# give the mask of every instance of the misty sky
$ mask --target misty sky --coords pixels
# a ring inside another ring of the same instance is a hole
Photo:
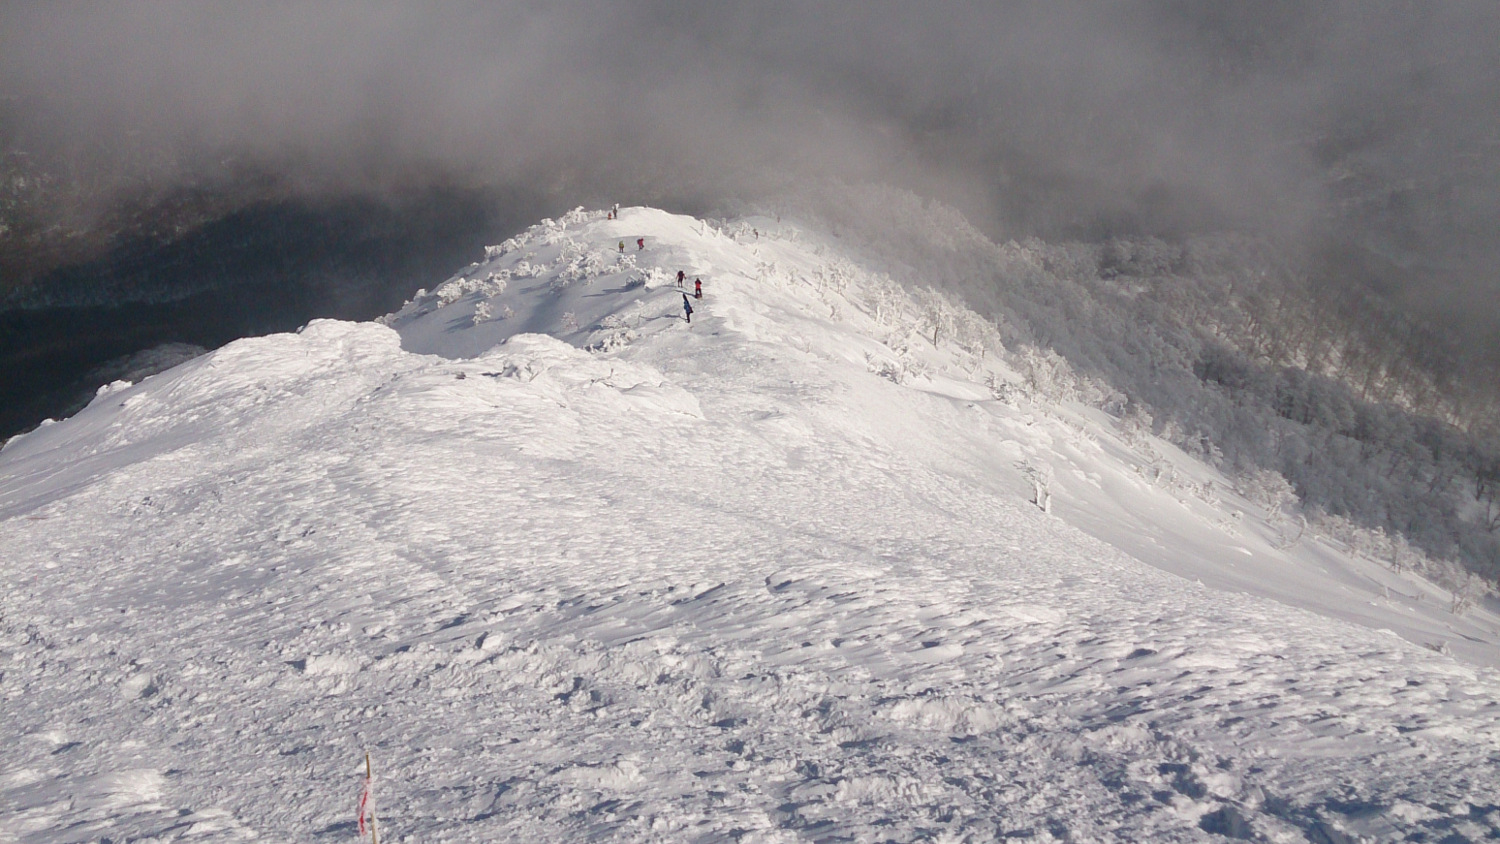
[[[360,184],[430,178],[502,182],[621,199],[703,203],[779,190],[808,175],[886,180],[954,204],[997,238],[1036,232],[1052,238],[1248,227],[1299,241],[1335,230],[1406,269],[1397,294],[1464,323],[1479,338],[1493,337],[1500,302],[1500,4],[1485,2],[1122,0],[1118,2],[772,2],[174,3],[0,4],[0,96],[50,115],[28,130],[30,144],[110,140],[170,151],[178,165],[211,167],[231,155],[306,174],[320,184]]]

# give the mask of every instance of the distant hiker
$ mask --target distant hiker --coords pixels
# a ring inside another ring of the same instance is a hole
[[[759,234],[758,229],[752,229],[755,239],[758,240],[759,236]]]
[[[644,250],[644,238],[638,238],[637,242],[638,250]]]
[[[625,244],[623,240],[618,243],[619,244],[618,248],[620,253],[624,253],[625,249]]]
[[[680,289],[683,286],[685,278],[685,273],[680,269],[677,273],[677,285]]]
[[[693,310],[692,306],[686,293],[683,293],[683,304],[685,315],[685,319],[690,325],[691,321],[691,317]]]
[[[612,210],[607,213],[607,219],[609,220],[613,220],[614,218],[614,214]]]
[[[613,206],[612,212],[615,219],[619,219],[619,206],[617,202]]]
[[[698,299],[702,299],[702,285],[701,280],[695,279],[695,285],[694,298]]]

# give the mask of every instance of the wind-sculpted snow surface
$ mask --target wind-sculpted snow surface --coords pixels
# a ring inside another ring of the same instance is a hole
[[[1157,569],[1071,526],[1086,487],[1216,530],[1206,507],[1071,474],[1069,461],[1102,451],[1062,416],[997,400],[990,386],[1012,374],[990,355],[906,345],[895,322],[877,320],[868,287],[844,284],[820,245],[748,231],[736,241],[696,221],[628,208],[619,222],[581,213],[535,230],[464,275],[482,283],[420,296],[384,325],[316,322],[300,333],[242,341],[139,384],[107,392],[79,416],[11,442],[0,455],[0,842],[352,840],[365,750],[372,752],[382,841],[1189,841],[1479,840],[1500,835],[1500,685],[1494,673],[1387,634],[1248,594],[1231,578],[1218,590]],[[1226,553],[1245,566],[1271,553],[1248,522],[1221,537]],[[706,281],[690,327],[681,317],[676,268]],[[1030,500],[1044,459],[1059,507],[1048,514]]]

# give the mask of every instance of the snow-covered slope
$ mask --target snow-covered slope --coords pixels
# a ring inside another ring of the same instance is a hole
[[[133,386],[118,384],[77,416],[10,442],[0,456],[0,841],[349,840],[368,749],[383,841],[986,841],[1009,836],[1046,840],[1474,840],[1500,835],[1500,683],[1493,614],[1448,615],[1435,588],[1384,572],[1309,538],[1291,548],[1211,471],[1087,408],[1032,403],[982,325],[930,297],[909,296],[826,240],[762,218],[723,228],[649,209],[626,209],[618,221],[581,211],[534,228],[379,324],[315,322],[298,334],[244,340]],[[690,324],[683,320],[676,270],[705,283]]]

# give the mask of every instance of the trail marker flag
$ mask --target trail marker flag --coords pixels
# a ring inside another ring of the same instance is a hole
[[[378,844],[378,829],[376,825],[374,802],[372,797],[373,777],[370,756],[368,751],[365,755],[366,767],[366,776],[358,806],[358,829],[361,839],[365,836],[367,829],[372,838],[372,844]]]

